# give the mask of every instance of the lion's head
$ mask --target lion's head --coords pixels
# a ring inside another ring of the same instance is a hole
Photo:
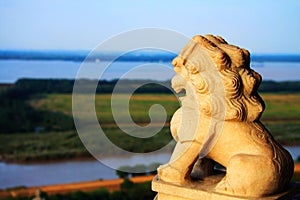
[[[210,96],[212,93],[218,91],[216,88],[221,84],[224,91],[223,97],[225,98],[224,104],[226,112],[225,113],[224,120],[247,121],[254,121],[259,119],[264,109],[264,103],[258,94],[257,89],[261,82],[261,76],[256,72],[250,68],[250,53],[246,50],[229,44],[222,38],[218,36],[208,35],[204,36],[194,36],[189,43],[176,58],[172,62],[174,69],[177,74],[172,81],[172,87],[178,92],[183,89],[186,89],[187,83],[189,83],[197,96],[200,113],[201,112],[208,116],[213,116],[218,109],[214,109],[212,105],[216,100]],[[215,73],[214,80],[208,77]]]

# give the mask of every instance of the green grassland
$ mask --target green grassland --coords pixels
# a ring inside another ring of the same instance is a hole
[[[261,95],[265,102],[266,106],[265,112],[263,114],[261,120],[270,131],[275,138],[282,144],[289,145],[300,145],[300,93],[294,94],[267,94],[269,93]]]
[[[265,102],[266,107],[261,119],[262,121],[275,137],[285,144],[300,144],[300,93],[285,94],[271,93],[265,93],[261,95]],[[166,109],[167,115],[167,122],[170,120],[172,115],[180,105],[177,98],[171,94],[136,94],[131,97],[129,108],[132,119],[137,123],[149,123],[150,119],[148,115],[149,109],[153,104],[160,104]],[[51,94],[42,99],[33,101],[31,103],[36,109],[49,110],[60,112],[70,115],[72,115],[71,99],[71,95],[57,94]],[[110,95],[96,95],[95,104],[97,115],[102,126],[114,126],[114,120],[111,112]],[[122,100],[122,94],[118,97]],[[122,114],[120,110],[120,115]]]
[[[143,126],[148,124],[150,120],[148,112],[151,106],[155,104],[161,105],[165,108],[167,115],[165,126],[159,133],[151,138],[143,139],[139,139],[129,136],[119,129],[114,120],[111,110],[111,96],[107,94],[102,95],[98,94],[95,98],[95,103],[96,111],[100,124],[108,138],[114,143],[120,147],[129,151],[136,152],[149,152],[161,148],[172,140],[169,130],[169,122],[172,115],[180,105],[177,98],[171,94],[134,94],[131,98],[129,104],[129,111],[134,122]],[[59,132],[0,134],[0,155],[2,160],[21,161],[44,160],[63,159],[85,157],[89,157],[89,153],[85,149],[80,140],[75,129],[69,131]],[[286,145],[300,145],[300,93],[286,94],[265,93],[261,95],[265,102],[266,108],[262,117],[262,121],[280,143]],[[72,117],[72,94],[48,94],[41,97],[29,99],[29,104],[37,110],[45,110],[63,113]],[[125,100],[125,95],[119,95],[117,98],[117,105]],[[79,100],[84,106],[84,95],[83,94]],[[122,110],[118,110],[119,116],[125,115]],[[115,153],[107,150],[107,157]],[[91,113],[82,113],[83,117]]]
[[[134,121],[138,123],[147,123],[150,119],[148,115],[149,108],[153,105],[156,104],[162,105],[167,111],[167,121],[170,121],[172,115],[175,111],[180,105],[177,99],[174,95],[168,94],[135,94],[130,98],[129,105],[129,111]],[[50,110],[56,112],[60,112],[72,116],[72,95],[66,94],[50,94],[41,99],[34,99],[30,101],[30,105],[36,109],[43,110]],[[100,122],[104,126],[115,122],[111,110],[111,94],[104,94],[102,95],[96,95],[95,100],[95,104],[96,112]],[[127,95],[119,94],[116,98],[116,102],[117,106],[122,104],[127,97]],[[83,104],[86,99],[85,95],[77,95],[78,100],[79,104],[85,105]],[[122,110],[117,111],[122,113]]]

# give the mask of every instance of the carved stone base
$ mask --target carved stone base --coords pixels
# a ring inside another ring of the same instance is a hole
[[[153,179],[152,184],[152,190],[158,192],[158,193],[154,200],[221,200],[219,199],[226,200],[241,200],[249,199],[272,200],[288,200],[297,199],[296,194],[300,195],[300,184],[291,184],[287,191],[281,193],[266,197],[260,198],[242,197],[236,196],[215,192],[213,189],[219,181],[224,175],[215,175],[217,176],[212,176],[200,182],[188,182],[187,184],[179,185],[168,183],[159,180],[157,176]]]

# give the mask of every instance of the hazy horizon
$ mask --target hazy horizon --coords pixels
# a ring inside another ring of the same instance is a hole
[[[169,34],[173,33],[189,39],[195,35],[213,34],[222,36],[229,43],[248,49],[253,54],[300,54],[300,40],[297,39],[300,34],[300,1],[295,0],[283,1],[241,1],[233,0],[223,1],[219,0],[207,1],[161,1],[157,0],[147,1],[130,0],[126,1],[117,0],[107,1],[90,0],[86,1],[80,0],[76,1],[68,0],[47,0],[43,1],[33,0],[20,1],[16,0],[0,1],[0,22],[2,26],[0,30],[0,49],[4,50],[63,51],[91,51],[105,43],[135,30],[154,28],[163,30]],[[14,60],[4,61],[0,59],[0,82],[12,82],[20,78],[75,78],[81,66],[77,63],[52,61],[47,63],[38,61],[23,62]],[[300,80],[300,63],[284,64],[262,63],[251,63],[257,71],[262,74],[264,80]],[[131,38],[102,48],[111,51],[121,51],[135,42],[145,40],[154,45],[166,45],[175,51],[171,52],[180,52],[184,45],[166,34],[163,39],[157,42],[157,37],[144,31],[145,35],[137,37],[133,34]],[[157,67],[147,69],[143,73],[139,72],[131,77],[154,77],[159,79],[170,78],[172,72],[164,74]],[[116,78],[125,74],[137,64],[130,66],[123,63],[107,71],[112,73],[104,75],[108,79]],[[171,68],[170,63],[166,66]]]

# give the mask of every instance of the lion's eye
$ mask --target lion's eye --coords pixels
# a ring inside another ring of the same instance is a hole
[[[198,70],[196,69],[197,68],[191,65],[187,65],[186,67],[187,69],[190,74],[194,74],[198,73]]]

